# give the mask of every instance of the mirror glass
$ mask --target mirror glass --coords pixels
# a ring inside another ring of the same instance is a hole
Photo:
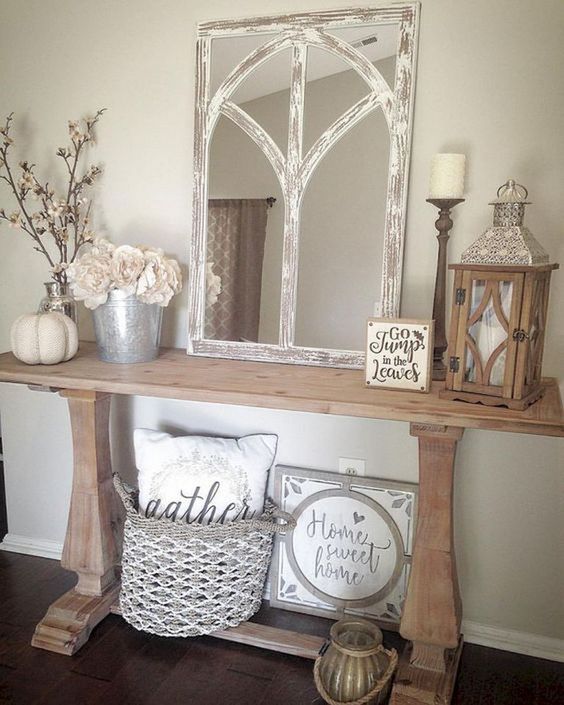
[[[328,128],[358,101],[369,94],[370,88],[362,77],[342,58],[315,47],[308,48],[306,76],[304,115],[304,153],[306,153]]]
[[[291,57],[290,49],[286,49],[277,53],[260,66],[256,68],[246,81],[231,95],[231,100],[239,106],[272,138],[279,148],[283,155],[286,155],[288,140],[289,91],[290,85]]]
[[[393,22],[386,24],[374,24],[364,23],[353,26],[331,28],[327,30],[328,34],[351,45],[355,50],[364,56],[372,63],[377,65],[379,61],[391,58],[395,59],[397,54],[399,34],[399,25]],[[394,72],[390,76],[385,76],[390,86],[394,86]]]
[[[388,126],[381,110],[371,112],[345,134],[324,157],[314,172],[302,198],[299,248],[295,343],[300,346],[358,351],[365,346],[365,324],[379,303],[390,143]],[[343,59],[323,50],[311,47],[308,52],[304,112],[304,144],[306,151],[339,118],[371,92],[365,79]],[[394,81],[398,25],[388,25],[383,27],[365,26],[334,30],[333,35],[350,43],[376,67],[391,87]]]
[[[277,343],[279,332],[281,269],[284,222],[283,195],[277,178],[265,155],[245,132],[228,118],[221,115],[217,122],[210,144],[206,261],[205,339],[225,341]]]
[[[193,276],[190,285],[189,353],[350,366],[362,366],[366,319],[377,311],[381,300],[388,315],[397,315],[407,177],[417,3],[370,10],[349,10],[205,23],[200,26],[198,64],[203,77],[197,99],[198,132],[195,143],[196,182],[194,212]],[[382,283],[385,260],[387,277]]]
[[[276,33],[241,33],[234,36],[226,36],[214,37],[211,43],[211,57],[209,69],[210,73],[209,86],[209,95],[214,96],[221,85],[239,64],[261,46],[276,38]]]
[[[301,211],[296,318],[296,344],[300,346],[359,351],[365,344],[366,319],[374,314],[374,308],[380,297],[383,237],[387,187],[387,168],[389,141],[386,123],[381,113],[372,112],[358,123],[332,148],[316,169],[304,193]],[[373,168],[377,164],[385,168]]]

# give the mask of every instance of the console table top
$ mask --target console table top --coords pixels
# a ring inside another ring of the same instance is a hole
[[[0,354],[0,381],[63,389],[85,390],[126,395],[137,395],[216,403],[222,403],[307,412],[501,431],[564,437],[564,415],[560,393],[555,379],[547,379],[545,397],[524,411],[440,399],[438,393],[444,383],[435,382],[429,394],[410,392],[370,389],[365,387],[363,370],[338,369],[188,356],[183,349],[162,349],[158,359],[149,363],[113,364],[97,360],[95,343],[82,342],[77,356],[68,362],[50,366],[30,366],[20,362],[10,353]]]

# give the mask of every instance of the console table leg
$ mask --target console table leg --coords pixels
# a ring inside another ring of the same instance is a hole
[[[462,644],[460,629],[462,609],[457,577],[453,537],[453,481],[456,447],[465,429],[452,427],[411,424],[411,435],[419,438],[419,497],[418,520],[409,586],[400,626],[400,634],[410,641],[400,661],[390,701],[391,705],[447,705],[451,701]]]
[[[87,391],[63,390],[60,395],[68,399],[73,439],[74,467],[72,493],[65,541],[61,563],[64,568],[77,572],[78,578],[77,585],[51,605],[42,621],[37,626],[32,642],[33,646],[69,655],[77,651],[87,640],[93,627],[107,615],[119,592],[119,582],[116,569],[119,559],[119,532],[117,507],[112,481],[109,442],[109,423],[110,395]]]

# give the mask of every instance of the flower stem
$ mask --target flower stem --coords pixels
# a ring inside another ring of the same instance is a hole
[[[23,214],[29,226],[29,233],[36,242],[52,267],[55,265],[49,253],[45,247],[40,237],[36,232],[31,218],[27,212],[25,205],[17,190],[7,158],[7,148],[3,148],[0,152],[2,156],[8,177],[8,181],[16,198],[21,211]]]

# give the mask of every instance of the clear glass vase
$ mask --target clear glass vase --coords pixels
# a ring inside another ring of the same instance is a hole
[[[54,312],[59,312],[70,317],[78,325],[77,303],[69,292],[67,285],[54,281],[44,283],[47,292],[40,302],[38,310],[39,313]]]

